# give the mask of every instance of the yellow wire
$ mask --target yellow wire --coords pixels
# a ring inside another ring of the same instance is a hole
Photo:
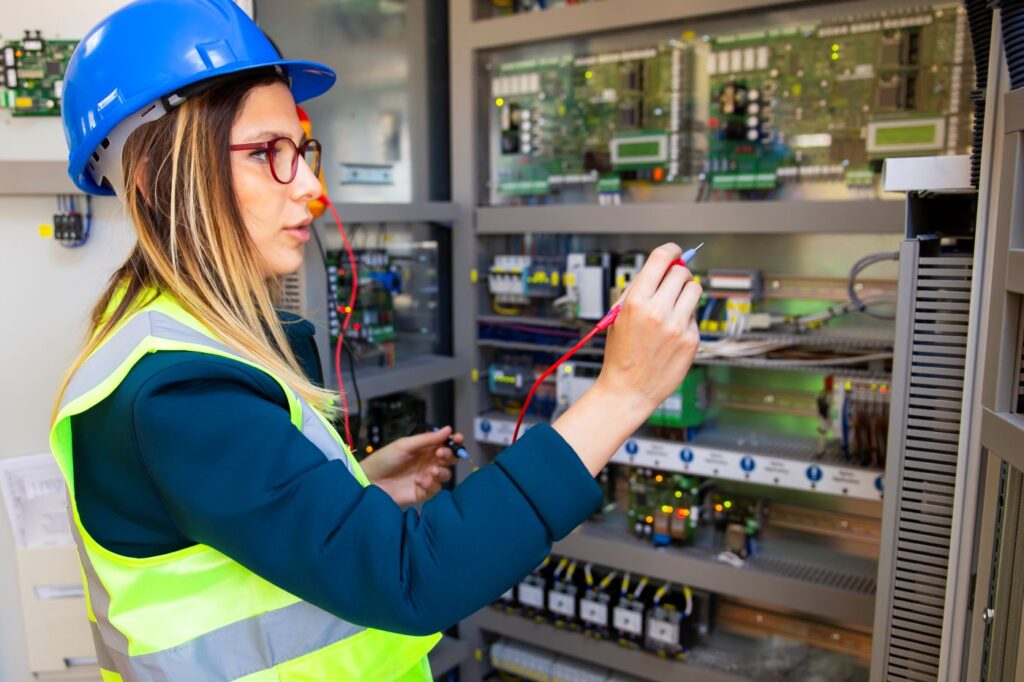
[[[501,306],[501,305],[495,302],[492,302],[492,308],[494,312],[498,314],[505,315],[516,316],[521,314],[521,312],[518,308]]]

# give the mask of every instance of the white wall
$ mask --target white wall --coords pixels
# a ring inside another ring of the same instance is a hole
[[[94,201],[95,217],[92,236],[86,246],[67,250],[53,240],[38,237],[38,224],[51,222],[56,206],[53,196],[17,197],[3,195],[4,176],[18,171],[8,160],[57,160],[67,158],[64,139],[58,118],[16,119],[0,111],[0,309],[4,318],[0,326],[0,458],[47,451],[49,413],[62,373],[75,354],[84,334],[84,320],[110,272],[125,258],[132,240],[131,231],[121,217],[119,205],[111,200]],[[42,30],[44,37],[76,39],[102,18],[125,2],[121,0],[7,0],[0,15],[0,37],[19,38],[24,29]],[[27,666],[22,620],[16,585],[16,569],[9,521],[0,504],[0,679],[4,682],[27,682],[32,679]]]

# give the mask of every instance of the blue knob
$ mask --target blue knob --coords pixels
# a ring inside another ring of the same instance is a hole
[[[491,430],[492,426],[488,419],[481,420],[480,426],[481,430],[484,434],[488,434]]]
[[[884,486],[884,479],[883,475],[878,475],[875,479],[874,483],[875,487],[879,492],[883,492]]]
[[[683,462],[688,464],[693,462],[694,458],[694,452],[689,448],[683,448],[680,452],[680,460]]]
[[[809,480],[813,482],[817,482],[821,480],[823,476],[823,473],[820,467],[816,465],[812,465],[806,469],[806,475]]]
[[[744,472],[751,472],[755,469],[756,465],[755,459],[749,456],[744,456],[741,460],[740,465]]]
[[[628,440],[625,446],[626,452],[631,456],[636,455],[639,449],[638,444],[633,440]]]

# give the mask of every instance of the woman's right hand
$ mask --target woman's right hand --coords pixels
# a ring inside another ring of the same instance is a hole
[[[700,341],[694,315],[703,290],[687,268],[674,265],[683,252],[676,244],[665,244],[654,250],[641,271],[632,281],[624,297],[622,309],[609,333],[602,370],[594,386],[552,425],[573,448],[592,474],[596,476],[623,443],[682,382],[694,359]]]
[[[614,325],[609,329],[604,361],[597,385],[636,407],[647,418],[670,395],[679,388],[695,357],[700,341],[694,315],[702,293],[702,287],[694,281],[688,268],[672,264],[678,261],[682,251],[676,244],[665,244],[654,250],[641,271],[632,281],[624,297],[622,309]]]

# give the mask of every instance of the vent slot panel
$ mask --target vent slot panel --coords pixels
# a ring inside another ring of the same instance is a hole
[[[948,564],[966,356],[971,288],[971,259],[964,257],[919,258],[911,325],[909,381],[905,411],[903,441],[900,446],[902,481],[896,526],[895,573],[891,594],[892,618],[887,663],[888,679],[932,681],[937,680]]]

